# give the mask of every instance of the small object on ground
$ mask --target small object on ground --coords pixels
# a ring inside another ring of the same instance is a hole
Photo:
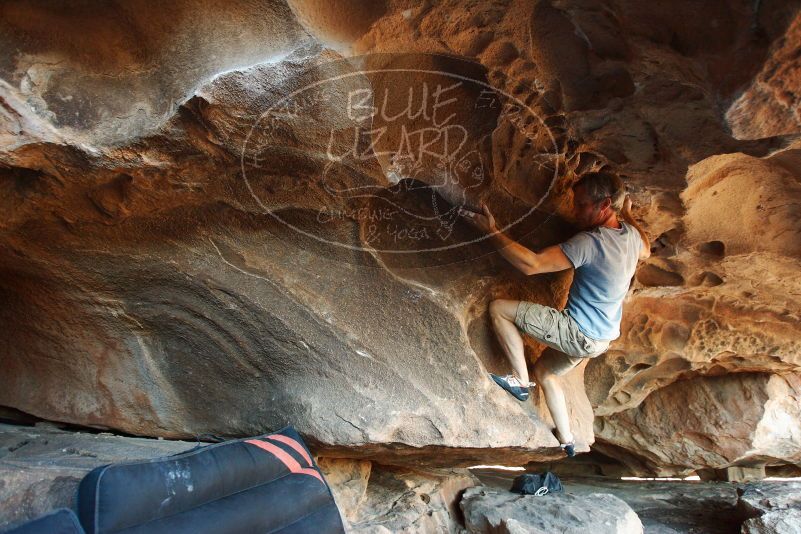
[[[529,397],[528,387],[532,384],[530,382],[528,386],[524,386],[515,375],[509,374],[511,375],[500,376],[490,373],[490,375],[497,384],[507,391],[520,401],[526,401]]]
[[[560,480],[556,474],[549,471],[547,471],[539,474],[533,473],[526,473],[518,476],[514,479],[510,491],[526,495],[542,496],[551,493],[560,493],[564,491]]]

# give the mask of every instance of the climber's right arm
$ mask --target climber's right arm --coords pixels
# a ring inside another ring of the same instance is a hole
[[[650,242],[648,236],[642,227],[637,223],[631,212],[632,201],[627,194],[621,213],[625,221],[635,227],[641,237],[643,244],[641,251],[640,249],[639,259],[646,259],[650,257]]]

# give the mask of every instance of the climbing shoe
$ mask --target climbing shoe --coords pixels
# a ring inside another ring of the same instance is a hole
[[[520,401],[526,401],[529,397],[529,393],[528,388],[531,384],[524,386],[515,375],[511,375],[500,376],[490,373],[491,378],[500,386]]]
[[[568,443],[564,443],[560,444],[560,446],[565,452],[568,457],[574,457],[576,453],[575,452],[575,443],[576,442],[572,441]]]

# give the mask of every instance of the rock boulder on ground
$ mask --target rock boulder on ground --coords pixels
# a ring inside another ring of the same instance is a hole
[[[465,516],[465,525],[468,532],[477,534],[494,533],[510,534],[559,532],[573,534],[588,532],[626,534],[643,533],[643,527],[637,515],[625,502],[610,494],[596,493],[580,496],[569,493],[540,496],[520,495],[490,487],[475,487],[467,490],[460,504]]]
[[[742,526],[741,534],[797,534],[801,533],[801,509],[784,510],[769,512],[756,518],[748,519]]]
[[[801,481],[791,481],[780,484],[769,484],[765,483],[749,484],[744,486],[739,499],[746,510],[757,513],[779,509],[794,508],[801,508]]]

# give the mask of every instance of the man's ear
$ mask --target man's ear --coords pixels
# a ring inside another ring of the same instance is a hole
[[[610,197],[607,197],[601,202],[599,211],[603,211],[611,207],[612,202]]]

